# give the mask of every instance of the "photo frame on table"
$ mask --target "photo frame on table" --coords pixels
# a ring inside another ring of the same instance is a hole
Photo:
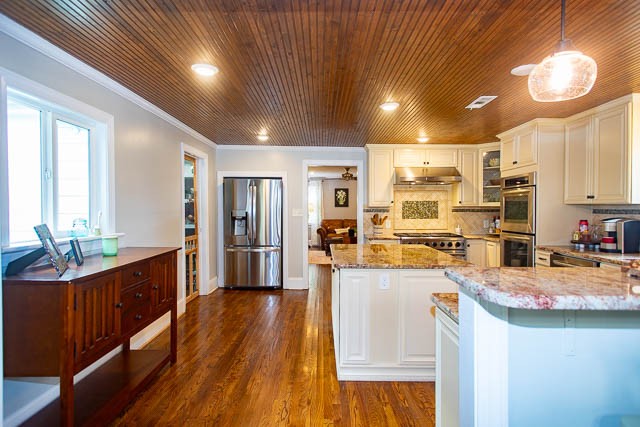
[[[349,189],[347,188],[335,188],[334,193],[334,207],[348,207],[349,205]]]
[[[64,254],[60,250],[47,225],[45,224],[41,224],[34,227],[35,231],[43,245],[52,265],[60,278],[68,268],[68,267]]]
[[[77,238],[73,238],[75,239],[70,240],[71,251],[72,251],[75,262],[77,266],[79,266],[83,264],[84,260],[84,256],[81,249],[80,244]]]

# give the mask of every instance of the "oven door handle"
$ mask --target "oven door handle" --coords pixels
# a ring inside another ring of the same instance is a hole
[[[502,193],[503,197],[509,195],[507,196],[522,195],[527,195],[533,192],[533,186],[531,187],[520,188],[514,189],[502,189]]]
[[[528,242],[532,240],[531,236],[524,237],[518,236],[511,234],[507,235],[503,232],[502,234],[501,232],[500,240],[511,240],[526,241]]]

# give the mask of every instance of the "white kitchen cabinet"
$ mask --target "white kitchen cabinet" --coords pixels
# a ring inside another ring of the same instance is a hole
[[[436,380],[435,384],[436,398],[436,427],[459,427],[459,421],[459,343],[458,324],[454,321],[443,311],[438,308],[436,310],[436,324],[435,328],[436,336]]]
[[[497,136],[501,139],[501,158],[500,171],[510,171],[537,165],[538,153],[538,125],[534,122],[530,122]]]
[[[478,205],[479,190],[478,187],[478,149],[460,149],[458,152],[459,163],[458,168],[462,178],[461,182],[457,184],[453,193],[453,204],[459,206],[474,206]]]
[[[471,263],[477,266],[482,267],[486,266],[486,242],[482,239],[466,239],[466,260]]]
[[[399,148],[394,150],[394,167],[457,167],[457,148],[432,149],[420,148]]]
[[[479,181],[479,200],[481,205],[486,206],[499,206],[500,202],[500,179],[501,153],[499,144],[485,145],[479,149],[480,170]]]
[[[545,266],[549,267],[550,265],[550,260],[551,252],[538,249],[536,249],[535,254],[535,266]]]
[[[486,259],[486,267],[500,267],[501,260],[500,259],[500,243],[491,241],[485,241]]]
[[[394,151],[392,148],[385,148],[373,146],[367,146],[368,152],[368,206],[375,207],[386,207],[391,205],[393,200],[393,189],[394,165],[393,167]]]
[[[362,269],[340,269],[339,274],[332,277],[332,314],[334,321],[334,336],[338,336],[336,350],[336,366],[339,380],[435,380],[435,308],[430,295],[435,292],[457,292],[457,285],[444,276],[444,270]]]
[[[566,204],[624,204],[640,202],[640,192],[637,187],[640,179],[633,174],[633,166],[638,164],[639,155],[637,146],[634,149],[634,139],[638,138],[637,133],[638,120],[633,120],[634,114],[638,115],[636,104],[637,94],[616,100],[567,119],[565,127],[565,192],[564,199]]]

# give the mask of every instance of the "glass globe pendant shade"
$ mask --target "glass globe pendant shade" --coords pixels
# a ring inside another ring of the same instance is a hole
[[[578,98],[588,93],[594,85],[597,75],[597,65],[593,59],[576,50],[560,50],[547,57],[534,68],[528,77],[528,86],[530,94],[535,101],[544,102],[555,102]]]

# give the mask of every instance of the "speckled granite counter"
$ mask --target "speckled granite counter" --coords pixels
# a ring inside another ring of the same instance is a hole
[[[611,271],[591,268],[540,267],[532,268],[521,268],[507,267],[495,268],[458,267],[445,269],[445,275],[465,289],[484,300],[507,307],[537,310],[607,310],[611,311],[640,310],[640,280],[628,277],[625,273],[616,274]]]
[[[365,244],[351,245],[340,244],[331,245],[331,249],[334,267],[339,269],[344,268],[363,269],[440,269],[452,266],[466,266],[471,265],[463,260],[448,255],[443,252],[421,245],[403,244]]]
[[[640,260],[640,253],[623,254],[617,253],[598,252],[585,250],[583,251],[576,249],[572,246],[561,246],[539,245],[538,244],[537,249],[578,257],[585,258],[601,262],[605,262],[619,265],[627,267],[634,261]]]
[[[491,235],[487,234],[463,234],[463,238],[470,240],[484,240],[494,242],[499,242],[500,238],[499,239],[499,234],[495,234]]]
[[[398,237],[393,235],[394,234],[387,233],[389,234],[382,234],[378,235],[372,234],[365,234],[365,238],[368,240],[392,240],[396,241],[400,239]]]
[[[458,293],[432,293],[431,299],[437,307],[447,314],[451,319],[458,323]]]

